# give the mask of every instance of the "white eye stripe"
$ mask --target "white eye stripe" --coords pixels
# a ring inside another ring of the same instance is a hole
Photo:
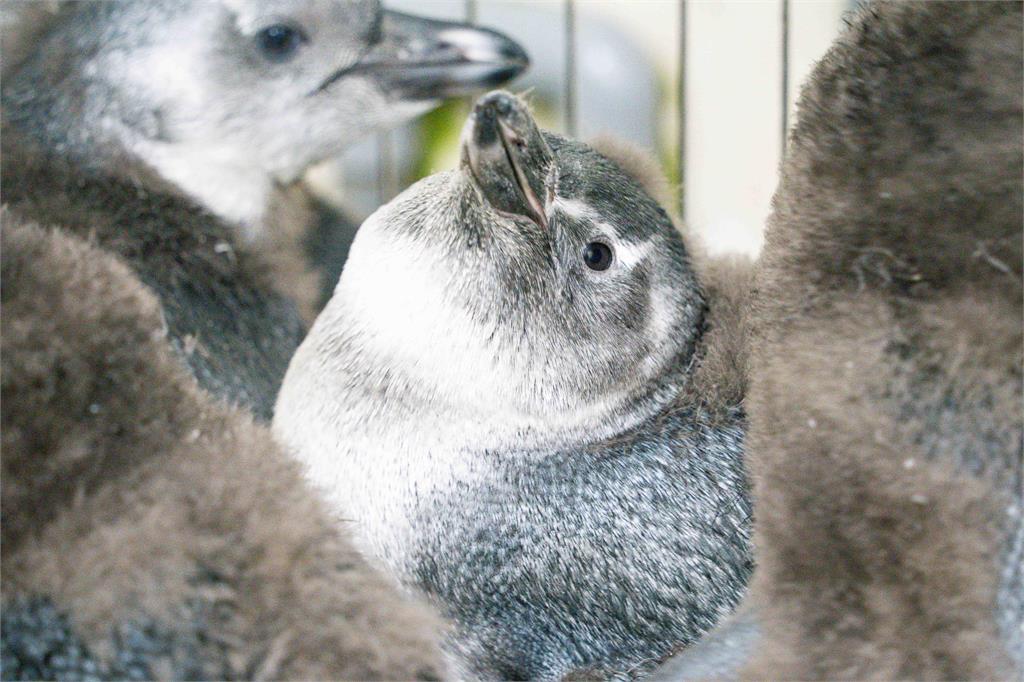
[[[633,243],[634,242],[620,242],[615,245],[615,251],[617,260],[622,267],[631,268],[635,266],[647,257],[651,251],[652,245],[650,242]]]
[[[548,214],[549,219],[556,209],[557,210],[568,217],[596,222],[600,220],[600,215],[597,211],[587,204],[579,200],[557,197],[551,202]]]
[[[599,212],[589,205],[579,200],[558,197],[550,203],[549,218],[555,210],[564,215],[579,220],[586,220],[592,223],[595,229],[594,240],[600,240],[602,235],[606,237],[615,254],[616,259],[620,267],[632,268],[648,256],[653,246],[650,241],[637,243],[620,240],[618,231],[615,226],[602,220]]]

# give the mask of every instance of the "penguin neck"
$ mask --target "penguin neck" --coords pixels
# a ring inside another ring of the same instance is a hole
[[[217,141],[190,142],[173,139],[167,132],[160,112],[126,100],[107,84],[80,76],[58,77],[46,72],[46,65],[37,59],[30,61],[11,77],[11,84],[4,90],[3,105],[5,122],[40,147],[90,173],[124,177],[145,171],[232,227],[241,244],[256,244],[264,234],[266,213],[279,184],[272,175],[243,150]],[[52,81],[52,87],[39,88],[36,83]]]
[[[670,413],[689,412],[709,422],[727,423],[731,429],[743,418],[739,406],[743,396],[704,390],[705,383],[721,384],[716,377],[706,379],[705,359],[718,357],[722,351],[714,346],[721,338],[720,330],[704,333],[706,319],[717,320],[724,317],[705,307],[697,323],[698,334],[678,352],[660,373],[645,384],[611,394],[568,411],[523,411],[500,401],[488,402],[476,393],[455,396],[404,370],[404,363],[395,363],[377,351],[372,334],[366,338],[361,325],[350,322],[362,318],[337,298],[322,313],[311,335],[311,341],[292,365],[303,365],[306,355],[316,356],[327,366],[316,371],[319,376],[346,376],[346,381],[321,388],[333,396],[328,402],[338,408],[338,422],[347,424],[344,431],[350,434],[376,422],[383,413],[394,422],[406,417],[412,424],[430,423],[430,440],[437,449],[463,452],[515,453],[518,458],[541,458],[553,452],[592,446],[601,442],[627,440],[645,430],[648,425]]]
[[[263,234],[267,208],[277,186],[270,174],[258,165],[239,158],[234,149],[221,147],[215,144],[195,144],[145,140],[139,140],[131,146],[134,153],[164,179],[173,184],[197,203],[226,222],[235,226],[241,241],[248,244],[256,243]]]
[[[716,433],[726,434],[728,442],[740,442],[746,429],[746,418],[742,407],[743,390],[731,384],[744,381],[741,377],[727,376],[720,367],[715,366],[717,358],[728,350],[720,347],[724,340],[732,337],[736,330],[709,326],[731,316],[708,305],[700,316],[698,332],[691,346],[681,352],[669,371],[652,383],[646,396],[635,401],[631,409],[632,417],[625,428],[600,440],[607,443],[645,442],[653,431],[659,431],[659,424],[682,420],[692,423],[694,427],[705,431],[713,440]],[[722,306],[726,302],[715,301]]]
[[[645,438],[650,426],[664,420],[677,418],[681,415],[714,433],[729,434],[728,442],[739,442],[732,436],[742,436],[746,429],[746,419],[743,404],[747,388],[749,342],[748,313],[755,269],[752,261],[744,257],[722,257],[714,259],[696,258],[695,266],[705,302],[692,347],[681,350],[676,360],[658,382],[651,384],[650,397],[637,403],[637,419],[612,438],[617,441]]]

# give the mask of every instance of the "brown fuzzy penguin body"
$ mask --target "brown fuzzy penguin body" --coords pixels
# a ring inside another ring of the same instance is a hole
[[[294,466],[273,443],[267,430],[246,414],[211,399],[179,363],[168,344],[158,301],[121,261],[75,237],[27,224],[4,212],[2,280],[4,676],[27,679],[52,677],[207,678],[400,679],[437,677],[439,669],[434,644],[438,624],[391,589],[332,528],[320,506],[310,497]]]
[[[807,679],[985,679],[1018,677],[1024,669],[1024,440],[1022,422],[1022,64],[1021,3],[883,3],[864,9],[818,66],[803,93],[756,281],[748,407],[750,422],[747,462],[754,482],[756,570],[746,602],[726,625],[661,670],[662,680],[719,677]]]
[[[804,95],[768,234],[759,286],[751,438],[756,486],[763,607],[778,647],[767,649],[751,669],[801,677],[999,677],[1010,671],[1005,649],[1023,655],[1021,556],[1022,512],[1022,206],[1021,3],[896,3],[868,9],[818,68]]]
[[[301,312],[311,310],[315,282],[302,259],[299,241],[309,216],[285,212],[302,210],[300,201],[277,201],[268,220],[275,222],[258,248],[241,244],[232,226],[208,213],[138,162],[126,159],[117,172],[93,171],[41,147],[17,129],[5,124],[3,132],[3,202],[13,216],[45,226],[56,226],[121,257],[160,298],[170,341],[205,388],[231,402],[247,406],[261,419],[269,419],[272,403],[289,358],[305,332]]]

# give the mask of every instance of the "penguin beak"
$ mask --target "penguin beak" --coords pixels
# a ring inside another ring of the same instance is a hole
[[[507,92],[495,91],[484,96],[477,101],[462,133],[462,162],[487,201],[496,209],[503,212],[526,217],[542,228],[547,228],[546,208],[543,199],[547,195],[545,181],[553,159],[553,154],[525,104]]]
[[[427,19],[392,11],[384,11],[381,30],[382,39],[361,62],[359,70],[371,72],[382,91],[399,100],[430,100],[462,95],[506,82],[522,73],[529,64],[528,56],[517,43],[497,32],[462,24]]]

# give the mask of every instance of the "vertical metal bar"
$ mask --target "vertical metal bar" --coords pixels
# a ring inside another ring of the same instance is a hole
[[[565,71],[564,94],[564,127],[568,136],[575,137],[577,132],[576,119],[576,45],[576,17],[574,0],[565,0],[565,44],[564,67]]]
[[[678,120],[677,164],[678,186],[678,205],[679,217],[684,223],[686,219],[686,188],[685,184],[686,176],[686,132],[687,128],[686,87],[687,45],[687,0],[680,0],[679,5],[680,14],[677,95]]]
[[[782,78],[781,85],[782,90],[781,101],[781,156],[785,157],[787,144],[788,132],[789,81],[789,38],[790,0],[781,0],[782,11],[781,24],[781,74]]]

